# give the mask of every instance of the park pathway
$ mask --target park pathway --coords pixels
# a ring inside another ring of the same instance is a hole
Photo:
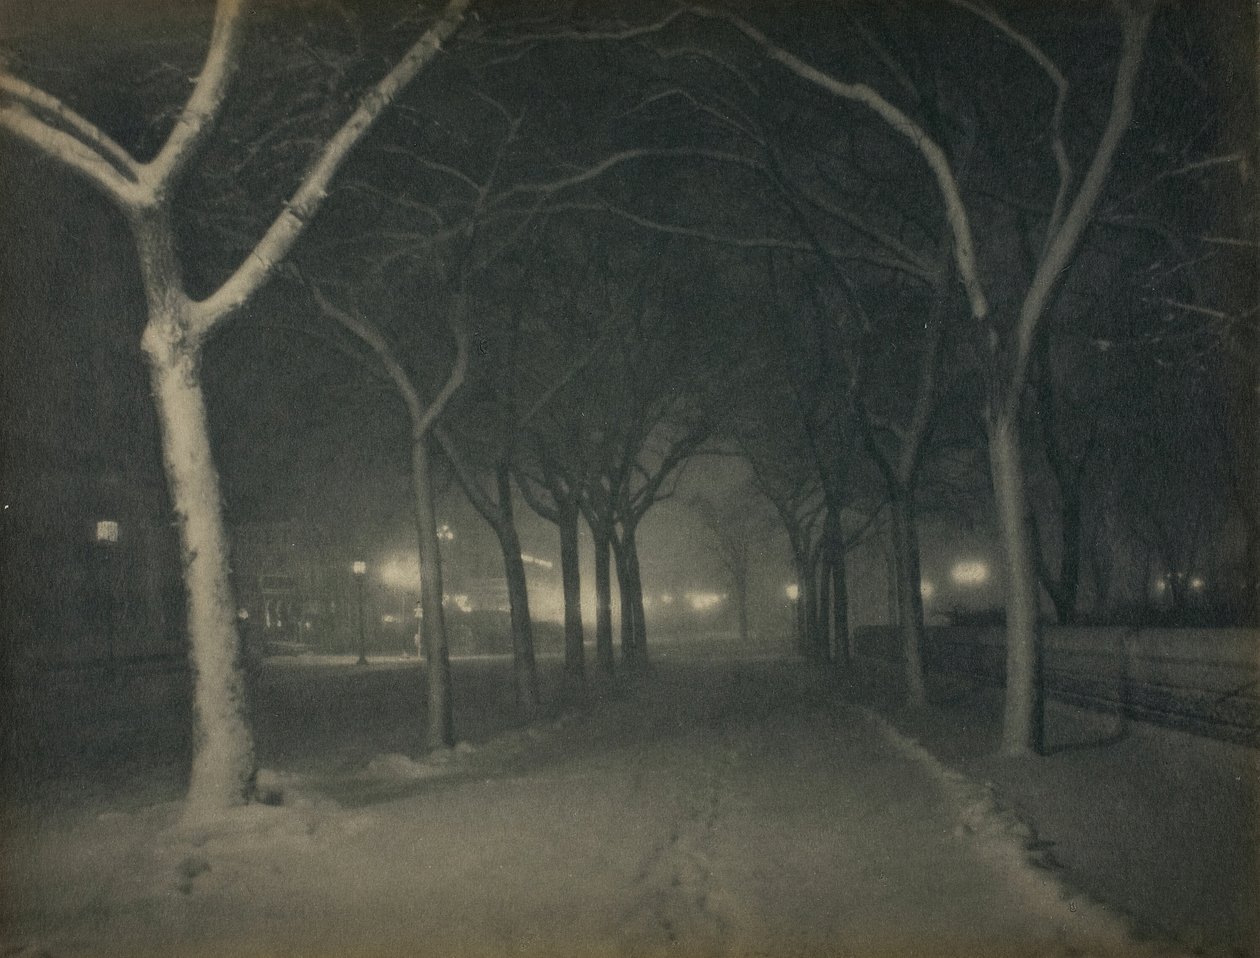
[[[662,667],[652,687],[538,729],[514,732],[437,762],[378,755],[354,768],[310,765],[278,777],[287,792],[284,806],[255,807],[211,833],[181,832],[168,805],[34,827],[5,843],[4,955],[392,956],[571,955],[1075,955],[1137,952],[1117,922],[1022,861],[1016,838],[963,827],[957,801],[909,750],[864,712],[835,702],[832,690],[803,666],[779,663]]]

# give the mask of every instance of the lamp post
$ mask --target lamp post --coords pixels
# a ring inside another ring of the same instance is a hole
[[[359,655],[356,665],[367,665],[364,614],[364,584],[367,568],[366,563],[361,560],[355,560],[352,565],[352,570],[357,582],[358,606]]]
[[[95,521],[94,538],[97,549],[96,572],[98,597],[105,642],[106,672],[111,681],[116,674],[115,647],[115,604],[113,590],[116,578],[111,553],[119,541],[120,525],[116,520],[103,519]]]

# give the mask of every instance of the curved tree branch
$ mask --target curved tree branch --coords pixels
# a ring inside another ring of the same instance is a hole
[[[16,102],[19,107],[24,107],[31,120],[49,127],[51,132],[60,132],[78,140],[81,146],[96,153],[130,184],[139,180],[138,167],[131,154],[100,128],[93,124],[58,98],[7,73],[0,73],[0,94]]]
[[[1007,21],[990,8],[968,0],[949,0],[953,3],[986,21],[1027,54],[1048,77],[1056,89],[1056,98],[1051,123],[1052,143],[1051,147],[1059,177],[1058,187],[1044,237],[1042,255],[1060,225],[1072,177],[1072,169],[1063,140],[1062,129],[1064,107],[1068,91],[1068,83],[1064,75],[1044,51],[1025,34],[1017,30]]]
[[[206,55],[192,93],[176,119],[174,127],[156,157],[141,166],[141,177],[153,190],[156,198],[170,189],[182,174],[212,128],[221,110],[235,63],[246,0],[219,0],[216,6],[212,31]]]
[[[1018,395],[1025,383],[1038,325],[1079,243],[1096,207],[1119,145],[1131,122],[1135,89],[1151,17],[1149,9],[1138,12],[1126,9],[1122,13],[1122,54],[1117,70],[1107,122],[1082,181],[1081,187],[1066,213],[1060,228],[1049,240],[1021,305],[1015,331],[1016,351],[1009,381],[1010,396]]]
[[[210,297],[192,305],[190,324],[195,335],[203,335],[230,316],[262,285],[289,251],[325,199],[330,182],[353,148],[370,130],[379,116],[421,69],[435,58],[443,43],[460,25],[471,0],[450,0],[440,17],[377,84],[360,98],[358,106],[334,136],[330,139],[281,213],[233,274]]]
[[[843,82],[792,54],[742,18],[728,12],[693,6],[693,11],[701,16],[724,19],[763,49],[767,55],[801,78],[840,98],[861,104],[872,110],[894,130],[907,139],[922,157],[936,180],[953,238],[954,253],[959,273],[970,302],[973,316],[982,322],[986,321],[989,307],[978,273],[974,239],[968,214],[962,199],[957,179],[941,145],[910,117],[866,84]]]

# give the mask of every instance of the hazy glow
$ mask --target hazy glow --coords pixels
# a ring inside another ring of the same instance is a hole
[[[685,594],[685,598],[692,608],[697,611],[704,611],[713,608],[723,601],[724,596],[718,593],[706,592],[689,592]]]
[[[797,601],[800,596],[800,590],[799,585],[795,583],[790,583],[785,588],[785,593],[788,599],[792,601]]]
[[[553,568],[553,562],[539,558],[529,554],[522,553],[521,558],[523,563],[530,564],[549,570]]]
[[[98,520],[95,525],[95,541],[105,543],[114,543],[118,542],[120,530],[119,522],[113,520]]]
[[[446,607],[454,606],[458,611],[465,613],[471,613],[473,609],[469,596],[466,594],[450,594],[448,593],[443,595],[443,606]]]
[[[1167,590],[1169,584],[1167,578],[1161,577],[1154,582],[1154,590],[1157,595],[1163,595]]]
[[[955,584],[967,586],[976,586],[984,584],[989,580],[990,572],[988,564],[982,561],[959,561],[950,569],[950,578]]]
[[[936,590],[934,583],[928,580],[922,580],[920,586],[920,591],[922,599],[926,601],[930,600],[934,597]]]
[[[381,622],[384,624],[396,624],[399,620],[399,616],[392,614],[386,614],[381,616]]]
[[[454,541],[455,535],[449,525],[444,523],[437,529],[437,538],[441,541]]]
[[[672,605],[676,599],[671,593],[664,593],[660,596],[660,600],[663,605]]]
[[[361,560],[357,560],[352,563],[352,573],[357,576],[362,576],[366,574],[367,568],[366,562]]]
[[[1198,592],[1203,591],[1206,586],[1205,578],[1198,576],[1190,578],[1189,587],[1192,591]]]
[[[394,557],[383,563],[380,568],[380,578],[383,583],[392,587],[415,589],[419,587],[420,573],[418,555]]]

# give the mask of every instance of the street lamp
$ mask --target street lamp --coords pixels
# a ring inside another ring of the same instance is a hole
[[[111,552],[118,543],[120,535],[120,523],[111,519],[98,519],[94,527],[94,540],[97,547],[96,574],[99,601],[103,607],[100,611],[104,631],[107,675],[112,679],[115,675],[115,604],[113,591],[116,578]]]
[[[364,617],[364,581],[366,576],[367,566],[363,560],[355,560],[352,565],[352,570],[357,582],[358,606],[359,650],[357,665],[367,665]]]

